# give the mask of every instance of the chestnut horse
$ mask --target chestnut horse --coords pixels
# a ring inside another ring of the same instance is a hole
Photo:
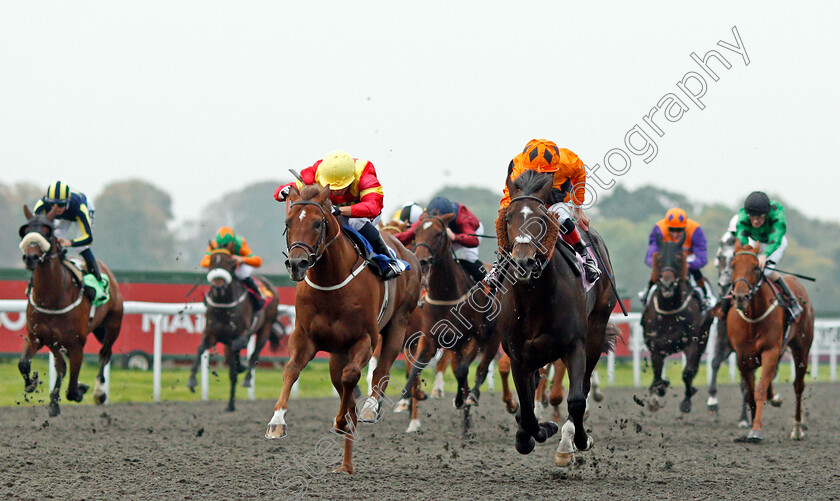
[[[229,401],[225,411],[234,411],[236,383],[240,372],[247,371],[242,386],[247,388],[251,386],[252,372],[266,343],[270,341],[272,351],[278,350],[280,339],[273,329],[277,317],[278,299],[275,292],[268,300],[268,304],[260,311],[255,311],[253,302],[249,300],[249,294],[242,281],[236,278],[235,271],[238,264],[233,257],[231,249],[223,247],[212,251],[207,278],[212,287],[204,299],[207,309],[205,327],[190,374],[187,385],[193,393],[197,385],[196,374],[202,354],[220,343],[224,345],[229,370],[230,390]],[[239,360],[240,350],[246,348],[252,334],[256,335],[255,349],[251,355],[247,366],[242,366]],[[263,277],[255,276],[255,281],[264,286],[267,290],[274,291],[273,285]]]
[[[416,364],[412,369],[406,387],[408,391],[416,382],[420,371],[440,348],[451,351],[455,376],[458,386],[453,402],[456,409],[463,409],[463,435],[469,434],[470,425],[470,408],[479,404],[480,388],[487,376],[489,366],[499,349],[500,333],[494,329],[494,321],[483,306],[487,302],[487,294],[481,284],[474,287],[475,283],[457,261],[446,230],[456,214],[436,215],[423,214],[415,231],[414,253],[419,261],[423,284],[427,284],[427,293],[422,307],[414,314],[421,316],[422,336],[418,341]],[[480,351],[482,356],[476,370],[474,385],[471,390],[468,383],[469,367]],[[415,409],[420,403],[415,390],[412,404]],[[419,420],[411,422],[419,428]]]
[[[669,381],[661,377],[666,356],[682,351],[686,357],[686,364],[682,376],[685,387],[685,394],[679,408],[683,414],[691,411],[691,397],[698,391],[693,385],[707,341],[713,317],[710,312],[703,312],[701,301],[694,293],[688,279],[688,263],[683,248],[686,236],[684,232],[679,241],[663,242],[661,237],[657,235],[658,252],[654,253],[650,280],[657,285],[651,299],[645,307],[641,320],[645,342],[651,353],[653,380],[649,389],[652,398],[649,402],[649,409],[656,412],[661,406],[659,398],[665,396]]]
[[[539,369],[560,358],[566,366],[570,382],[567,403],[570,420],[563,425],[563,432],[554,463],[563,467],[574,461],[574,450],[587,451],[594,445],[583,424],[587,395],[590,389],[590,377],[603,351],[612,350],[619,331],[608,321],[616,301],[608,276],[612,275],[607,249],[597,232],[590,232],[591,245],[596,246],[605,275],[586,292],[579,276],[556,247],[560,221],[545,209],[553,184],[553,174],[527,171],[512,182],[508,175],[507,184],[511,199],[510,205],[500,211],[496,224],[502,258],[499,264],[501,279],[497,293],[499,314],[497,326],[503,337],[502,344],[511,361],[511,368],[520,404],[516,415],[518,426],[515,443],[518,453],[529,454],[538,442],[543,442],[559,430],[554,422],[538,422],[534,412],[534,398]]]
[[[63,353],[67,354],[70,365],[70,375],[66,395],[69,401],[81,402],[88,386],[78,382],[84,347],[88,335],[91,331],[102,345],[99,355],[99,369],[94,390],[94,402],[101,405],[107,398],[104,388],[105,379],[104,370],[111,358],[112,347],[120,332],[123,313],[123,300],[115,278],[107,266],[99,262],[101,272],[109,278],[110,300],[91,312],[91,301],[86,294],[83,287],[64,263],[65,253],[54,234],[54,223],[44,215],[34,216],[28,207],[24,206],[24,214],[29,222],[20,228],[21,248],[26,266],[33,273],[28,295],[29,302],[26,313],[27,335],[23,352],[18,366],[24,380],[26,393],[32,393],[39,383],[37,371],[30,379],[31,359],[41,347],[46,347],[54,354],[57,379],[50,395],[49,416],[56,416],[60,414],[59,400],[62,381],[66,373],[66,366]]]
[[[328,351],[331,380],[340,397],[340,408],[333,425],[333,431],[345,437],[342,463],[336,471],[353,474],[352,445],[356,437],[356,421],[375,422],[382,418],[381,404],[390,379],[389,372],[404,343],[407,323],[419,300],[419,265],[415,257],[390,235],[383,234],[384,239],[411,268],[395,279],[385,283],[374,273],[332,213],[329,186],[309,185],[300,190],[293,186],[287,199],[286,227],[288,250],[286,265],[292,279],[298,282],[295,307],[296,317],[295,328],[289,339],[289,361],[285,366],[282,391],[276,405],[265,436],[270,439],[285,437],[287,428],[286,417],[290,392],[301,371],[313,358],[318,351]],[[374,372],[373,388],[357,418],[354,390],[361,376],[361,368],[367,364],[373,351],[381,341],[382,346],[380,359]]]
[[[727,327],[729,339],[736,354],[741,375],[746,384],[748,404],[752,413],[752,427],[747,436],[747,441],[758,442],[763,441],[762,424],[763,406],[766,400],[774,397],[772,382],[780,359],[786,348],[790,348],[795,364],[794,388],[796,396],[794,426],[790,439],[797,440],[804,438],[801,405],[814,329],[814,311],[805,289],[795,277],[785,277],[785,281],[805,311],[792,323],[786,319],[787,314],[775,290],[766,279],[760,266],[756,249],[750,246],[742,246],[738,242],[732,262],[733,296],[734,304],[727,314]],[[760,381],[755,385],[755,369],[762,366]]]

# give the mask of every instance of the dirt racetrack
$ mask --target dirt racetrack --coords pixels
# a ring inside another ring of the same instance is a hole
[[[514,418],[504,412],[498,394],[485,393],[475,414],[475,439],[466,442],[460,438],[460,415],[451,407],[451,394],[443,401],[426,401],[421,433],[404,435],[408,417],[388,412],[381,423],[360,425],[355,453],[355,476],[329,473],[335,463],[323,465],[315,450],[320,440],[323,453],[331,440],[330,427],[337,408],[337,399],[293,400],[288,416],[289,436],[277,442],[262,438],[274,402],[241,402],[236,413],[224,413],[222,402],[198,403],[124,404],[100,407],[63,404],[61,417],[48,419],[46,408],[0,408],[0,499],[297,499],[453,499],[840,499],[840,384],[810,384],[806,389],[806,441],[791,442],[793,390],[788,382],[778,387],[786,402],[778,409],[767,406],[764,444],[735,443],[745,433],[736,427],[737,386],[721,388],[721,415],[716,418],[705,412],[705,387],[694,397],[695,412],[679,420],[677,389],[670,389],[665,408],[653,416],[634,402],[633,395],[644,397],[647,391],[606,388],[606,399],[594,408],[588,422],[596,441],[593,451],[581,454],[586,460],[570,469],[557,469],[552,462],[559,435],[526,456],[520,456],[513,447]]]

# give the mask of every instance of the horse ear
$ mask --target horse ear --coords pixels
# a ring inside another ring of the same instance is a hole
[[[736,252],[740,251],[743,247],[739,239],[736,238],[735,243],[734,251]]]
[[[655,232],[655,237],[657,245],[657,247],[661,247],[663,243],[663,237],[661,233],[662,232]]]
[[[679,247],[683,247],[682,246],[685,241],[687,236],[685,231],[683,231],[681,236],[678,242],[677,242]]]
[[[287,198],[293,201],[300,199],[301,195],[299,190],[295,183],[290,186],[290,188],[289,193]]]
[[[506,180],[506,184],[510,198],[514,198],[515,197],[514,193],[517,189],[518,190],[510,176],[507,176]]]
[[[326,184],[321,190],[317,196],[317,200],[320,204],[324,204],[328,199],[329,201],[330,193],[331,189],[329,184]]]
[[[553,173],[544,173],[545,183],[538,193],[537,196],[542,199],[548,201],[550,197],[549,196],[553,187],[554,175]]]
[[[441,220],[447,225],[448,225],[455,219],[456,215],[455,213],[450,213],[452,214],[448,214],[441,216]]]
[[[31,219],[33,216],[33,214],[26,203],[23,206],[23,211],[24,215],[27,219]]]

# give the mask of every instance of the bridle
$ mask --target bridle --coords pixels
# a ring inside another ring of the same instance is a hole
[[[537,244],[530,239],[526,242],[515,242],[511,244],[512,247],[516,245],[527,245],[534,250],[535,258],[538,265],[530,274],[530,279],[534,280],[539,278],[547,266],[553,254],[553,248],[549,250],[549,253],[546,257],[542,252],[540,247],[545,247]],[[510,208],[514,203],[529,200],[538,202],[542,207],[546,203],[542,198],[532,195],[521,195],[511,199],[508,208],[508,213],[510,212]]]
[[[657,279],[657,283],[660,289],[672,291],[678,289],[680,285],[680,283],[683,279],[681,273],[675,267],[671,266],[664,266],[659,269],[659,275]],[[675,275],[675,280],[670,284],[666,285],[662,280],[662,276],[666,271],[670,271]],[[678,250],[682,250],[681,246]]]
[[[62,256],[64,251],[59,241],[55,238],[54,233],[55,229],[53,223],[44,216],[40,215],[34,217],[25,225],[21,226],[19,233],[22,239],[32,232],[44,236],[40,231],[34,230],[28,230],[33,220],[37,220],[41,226],[45,226],[50,229],[49,238],[46,238],[51,247],[46,251],[42,251],[40,255],[35,260],[39,266],[49,260],[56,259]]]
[[[447,226],[439,216],[433,215],[424,215],[420,221],[428,219],[434,219],[441,223],[443,228],[441,233],[437,233],[444,236],[438,238],[438,243],[434,249],[431,246],[424,242],[415,243],[415,253],[421,247],[427,248],[431,255],[431,260],[421,260],[421,266],[426,262],[428,266],[432,266],[440,258],[439,254],[446,243],[445,235]]]
[[[758,291],[764,282],[764,275],[760,272],[760,268],[757,263],[754,270],[758,274],[758,279],[754,285],[750,281],[743,277],[739,277],[732,282],[732,294],[734,294],[734,290],[738,283],[742,281],[747,284],[749,291],[747,297],[747,301],[750,301]],[[740,255],[749,255],[753,257],[758,261],[758,257],[757,253],[746,251],[739,251],[734,254],[732,261],[734,262],[734,258]]]
[[[318,208],[322,215],[321,220],[321,230],[314,247],[302,241],[289,242],[288,225],[288,219],[283,233],[286,239],[288,253],[283,252],[284,256],[288,258],[290,253],[296,248],[303,248],[307,253],[311,268],[322,257],[329,246],[338,239],[341,234],[340,224],[336,234],[330,241],[325,243],[322,248],[322,244],[326,239],[326,235],[329,228],[329,222],[327,218],[327,214],[323,206],[317,202],[306,200],[301,200],[290,203],[289,209],[297,205],[312,205]]]

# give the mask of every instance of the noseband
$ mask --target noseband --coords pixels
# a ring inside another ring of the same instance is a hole
[[[51,247],[46,251],[41,253],[36,260],[39,265],[49,260],[58,258],[65,252],[58,241],[54,236],[54,224],[45,217],[41,215],[35,217],[40,225],[48,227],[50,230],[50,235],[48,241]],[[28,234],[35,233],[43,237],[44,235],[35,229],[26,231],[32,222],[32,219],[27,224],[21,227],[19,231],[21,238],[24,239]]]
[[[431,259],[429,262],[429,266],[433,265],[440,258],[439,254],[445,244],[444,238],[440,238],[437,245],[434,249],[429,245],[424,242],[415,243],[415,253],[418,248],[423,247],[427,248],[431,255]],[[443,227],[442,233],[445,234],[447,226],[440,217],[432,215],[427,215],[422,218],[421,221],[428,219],[434,219],[440,222]]]
[[[321,230],[314,247],[302,241],[289,242],[288,222],[283,232],[286,237],[288,252],[283,254],[288,258],[290,253],[296,248],[302,248],[307,252],[311,268],[323,256],[326,250],[341,234],[340,229],[335,236],[321,248],[319,253],[318,249],[325,240],[329,225],[325,210],[322,205],[316,202],[307,200],[292,202],[289,207],[293,207],[297,205],[312,205],[318,208],[322,215],[321,222],[322,220]]]

